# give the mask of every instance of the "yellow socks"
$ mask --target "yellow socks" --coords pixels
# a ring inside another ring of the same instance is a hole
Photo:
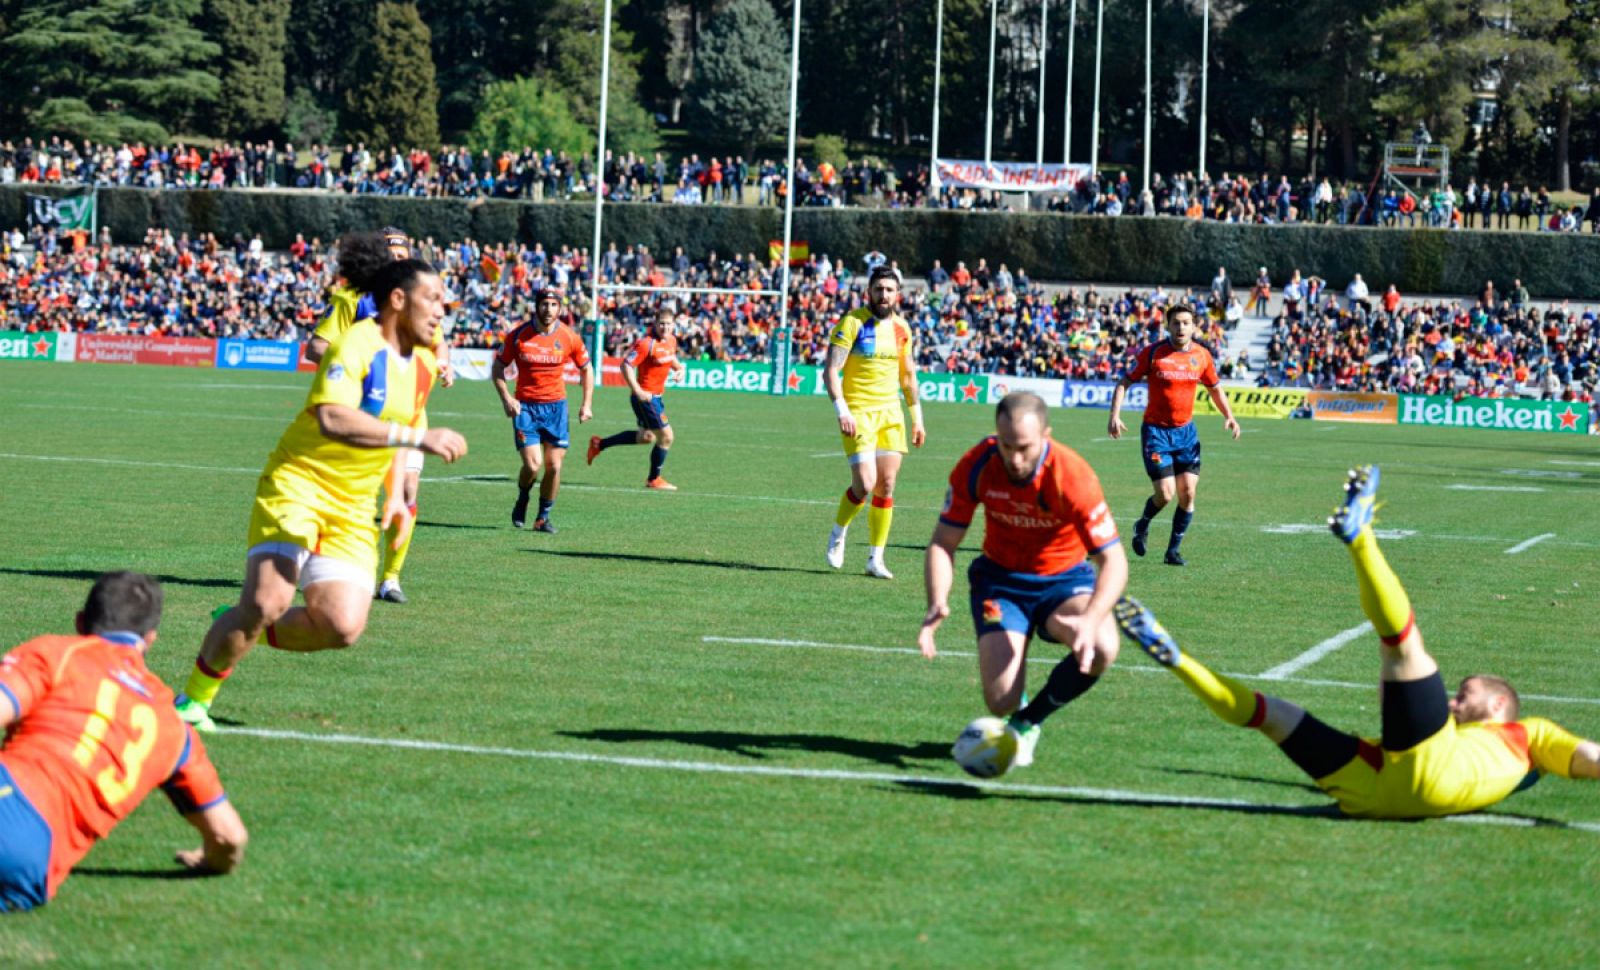
[[[202,658],[196,657],[195,667],[191,672],[183,692],[187,697],[204,705],[208,706],[213,702],[223,683],[233,671],[220,672],[214,671]]]
[[[893,518],[893,497],[881,497],[873,496],[868,514],[869,532],[869,545],[878,548],[885,546]]]
[[[1387,563],[1370,528],[1364,528],[1348,546],[1355,568],[1363,610],[1386,645],[1397,646],[1414,624],[1412,608],[1407,594],[1394,573]]]
[[[405,531],[404,541],[397,547],[393,544],[401,532],[402,524],[399,520],[393,521],[384,533],[384,545],[386,559],[381,581],[398,581],[402,569],[415,533],[414,522],[418,509],[414,504],[409,508],[413,523]]]
[[[1185,652],[1177,664],[1171,668],[1178,678],[1222,720],[1240,727],[1259,727],[1265,718],[1266,704],[1259,693],[1224,675],[1214,673]]]
[[[848,527],[856,516],[865,501],[865,496],[858,497],[852,487],[847,489],[840,501],[836,517],[836,526],[841,529]]]

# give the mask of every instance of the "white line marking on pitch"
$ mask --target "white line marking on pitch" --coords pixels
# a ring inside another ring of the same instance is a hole
[[[1329,528],[1326,524],[1287,523],[1263,526],[1260,531],[1269,534],[1294,535],[1314,534],[1327,532]],[[1374,534],[1379,538],[1385,540],[1397,540],[1413,537],[1419,534],[1416,530],[1392,529],[1375,529]]]
[[[1543,487],[1527,486],[1501,486],[1458,484],[1451,484],[1443,487],[1449,490],[1469,491],[1528,493],[1541,493],[1545,491]]]
[[[1555,537],[1556,533],[1544,533],[1528,539],[1506,550],[1506,554],[1511,555],[1518,554],[1547,539]]]
[[[1600,467],[1600,461],[1586,460],[1574,460],[1552,459],[1548,463],[1557,465],[1591,467]]]
[[[1272,668],[1259,675],[1259,679],[1277,681],[1286,680],[1292,675],[1313,664],[1374,629],[1370,622],[1365,622],[1360,625],[1341,632],[1312,647],[1296,657]]]
[[[326,734],[257,728],[221,727],[218,733],[263,739],[475,755],[708,774],[741,775],[774,778],[915,785],[945,788],[975,788],[989,792],[1079,799],[1093,802],[1124,803],[1181,808],[1211,808],[1314,813],[1322,805],[1314,804],[1289,805],[1241,800],[1071,786],[1030,785],[941,776],[679,760],[459,744],[407,739],[392,739],[346,734]],[[1451,816],[1444,820],[1524,827],[1553,824],[1559,827],[1600,833],[1600,823],[1539,820],[1507,815],[1483,814],[1472,816]]]
[[[55,456],[9,453],[0,453],[0,458],[54,462],[103,464],[108,465],[175,469],[235,473],[260,474],[261,469],[257,467],[253,468],[199,465],[75,456]]]
[[[1551,479],[1579,479],[1583,477],[1583,473],[1574,471],[1566,471],[1543,469],[1512,468],[1514,469],[1502,469],[1501,474],[1511,476]]]
[[[701,642],[778,646],[812,649],[823,649],[886,654],[907,654],[920,656],[920,650],[906,647],[889,647],[830,643],[800,640],[714,636],[701,636]],[[1347,689],[1373,690],[1376,682],[1355,682],[1286,676],[1274,682]],[[1519,693],[1524,699],[1573,704],[1600,705],[1600,698],[1589,698]],[[1165,669],[1151,664],[1119,662],[1113,669],[1142,673],[1160,672]],[[1223,672],[1228,676],[1245,680],[1265,680],[1264,675],[1232,672]],[[941,650],[939,656],[973,658],[975,653]],[[1059,662],[1055,657],[1028,657],[1029,663],[1052,664]]]

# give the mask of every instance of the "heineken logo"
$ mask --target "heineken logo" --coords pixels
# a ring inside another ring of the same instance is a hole
[[[1459,400],[1441,396],[1402,396],[1400,406],[1400,423],[1447,427],[1461,427],[1500,430],[1587,433],[1589,426],[1588,405],[1565,402],[1466,398]]]

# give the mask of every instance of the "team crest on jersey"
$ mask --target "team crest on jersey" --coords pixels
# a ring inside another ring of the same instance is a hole
[[[345,370],[342,364],[335,363],[326,371],[326,379],[330,381],[335,381],[342,380],[345,375]]]

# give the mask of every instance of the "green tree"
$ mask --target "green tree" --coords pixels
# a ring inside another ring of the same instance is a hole
[[[686,93],[689,127],[714,144],[738,147],[751,156],[757,144],[783,132],[789,82],[788,42],[768,0],[732,0],[711,19],[695,58],[694,75]]]
[[[524,147],[568,152],[573,158],[593,155],[596,145],[595,135],[575,117],[568,97],[554,86],[536,79],[524,77],[490,84],[483,93],[481,105],[466,141],[474,151],[518,150]]]
[[[98,140],[165,140],[170,130],[190,127],[198,112],[218,97],[221,83],[208,68],[221,51],[194,24],[202,0],[40,0],[17,15],[10,34],[0,44],[0,86],[9,93],[4,100],[30,130]]]
[[[432,33],[432,48],[438,71],[440,125],[447,140],[467,132],[489,84],[528,73],[528,53],[532,47],[530,7],[524,0],[418,0],[418,9]]]
[[[284,61],[290,0],[207,0],[207,31],[222,49],[218,67],[222,85],[214,112],[216,133],[229,137],[261,133],[278,125],[285,117]]]
[[[570,98],[578,120],[597,130],[599,114],[599,79],[601,75],[602,5],[594,0],[554,0],[540,29],[543,56],[535,73],[553,82]],[[633,51],[633,37],[614,23],[611,36],[610,80],[608,92],[607,144],[614,151],[646,153],[656,150],[660,141],[654,118],[642,107],[638,96],[640,55]],[[627,0],[620,0],[614,6],[618,21]]]
[[[344,127],[347,137],[377,145],[391,145],[403,149],[409,146],[432,148],[439,146],[438,95],[428,27],[423,22],[414,3],[379,2],[370,41],[355,55],[361,70],[360,80],[346,90]]]

